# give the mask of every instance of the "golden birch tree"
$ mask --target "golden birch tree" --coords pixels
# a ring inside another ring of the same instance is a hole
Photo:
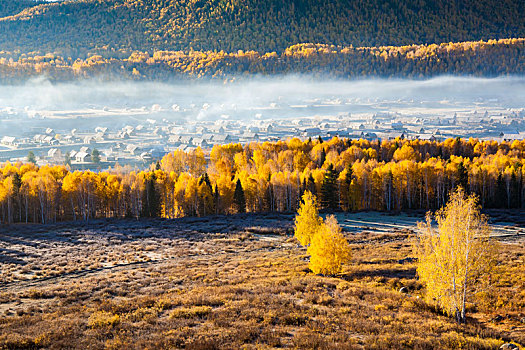
[[[333,275],[341,272],[342,265],[349,262],[351,258],[351,249],[346,239],[341,232],[341,229],[334,215],[329,215],[321,226],[316,234],[312,237],[310,246],[308,247],[308,251],[311,255],[309,267],[316,274],[322,274]]]
[[[319,217],[317,199],[310,191],[305,191],[302,197],[302,202],[295,218],[295,229],[294,234],[302,246],[307,246],[310,244],[313,237],[319,230],[324,221]]]
[[[340,272],[343,264],[349,262],[351,257],[351,250],[349,245],[342,233],[341,229],[334,215],[327,216],[325,223],[319,215],[316,197],[310,191],[305,191],[298,213],[295,219],[295,236],[302,246],[308,246],[307,250],[311,257],[309,267],[316,274],[325,274],[332,275]]]
[[[466,319],[466,306],[473,294],[483,283],[490,273],[494,265],[495,244],[489,237],[490,229],[487,223],[487,218],[481,214],[478,199],[474,194],[466,197],[462,189],[458,188],[451,196],[445,207],[437,211],[434,217],[437,223],[437,230],[432,227],[432,215],[427,214],[426,222],[419,225],[420,231],[415,249],[418,260],[417,273],[420,279],[426,286],[426,298],[428,302],[435,304],[447,314],[456,318],[458,322],[464,323]]]

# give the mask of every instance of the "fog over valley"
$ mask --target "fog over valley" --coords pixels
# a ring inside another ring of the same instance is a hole
[[[336,136],[353,138],[384,139],[399,137],[414,138],[476,137],[485,138],[520,137],[524,113],[525,77],[477,78],[455,77],[446,76],[427,80],[388,79],[344,80],[329,81],[297,76],[284,76],[273,78],[253,78],[227,82],[217,81],[182,81],[175,83],[137,82],[108,82],[93,81],[53,84],[43,78],[29,81],[25,85],[0,86],[0,160],[15,160],[23,158],[32,148],[43,160],[51,148],[58,148],[65,152],[74,150],[82,145],[104,149],[110,149],[108,159],[122,159],[126,154],[115,153],[115,147],[125,149],[130,143],[149,154],[153,148],[161,155],[176,148],[185,149],[194,147],[211,148],[214,144],[274,140],[292,137],[329,137]]]

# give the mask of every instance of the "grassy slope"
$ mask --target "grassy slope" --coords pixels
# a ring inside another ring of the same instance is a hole
[[[459,0],[454,2],[447,0],[393,0],[386,2],[382,0],[306,0],[283,1],[279,0],[185,0],[178,1],[161,0],[80,0],[69,2],[48,4],[34,7],[17,15],[0,19],[0,47],[5,50],[13,49],[52,51],[58,50],[73,53],[78,49],[84,50],[107,45],[114,48],[129,48],[142,50],[167,49],[225,50],[230,51],[254,49],[263,52],[275,50],[280,51],[291,45],[302,42],[308,42],[343,45],[402,45],[406,44],[474,40],[495,38],[525,36],[525,23],[522,19],[525,9],[525,2],[514,0]]]
[[[519,320],[525,297],[522,293],[525,273],[521,267],[524,250],[522,242],[507,241],[501,259],[503,275],[498,281],[499,292],[486,302],[497,308],[496,312],[506,317],[499,323],[492,322],[493,314],[485,314],[481,303],[467,326],[459,326],[422,303],[416,296],[422,293],[412,263],[399,264],[398,260],[410,255],[410,238],[404,231],[385,234],[360,232],[348,235],[354,255],[352,264],[338,277],[315,276],[308,272],[306,252],[290,236],[291,217],[275,215],[266,218],[259,216],[244,216],[241,221],[233,217],[171,220],[95,222],[89,225],[23,226],[2,237],[20,261],[2,261],[3,278],[13,282],[0,285],[0,349],[26,346],[127,349],[156,348],[262,348],[283,347],[336,349],[383,348],[497,349],[505,339],[525,343],[524,327]],[[409,287],[411,295],[406,296],[398,292],[401,285]]]

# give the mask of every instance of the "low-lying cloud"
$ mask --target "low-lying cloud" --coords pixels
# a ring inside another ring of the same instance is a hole
[[[403,104],[409,106],[431,106],[446,103],[475,107],[479,103],[496,105],[508,108],[525,108],[525,77],[476,78],[454,77],[442,77],[425,80],[390,79],[342,80],[316,80],[310,77],[286,76],[276,78],[254,78],[225,83],[217,81],[181,82],[176,83],[126,82],[105,83],[94,81],[52,84],[44,79],[30,81],[24,85],[12,86],[0,86],[0,118],[11,119],[45,115],[45,111],[69,113],[76,111],[81,115],[83,110],[121,110],[117,127],[127,121],[121,117],[129,110],[143,109],[144,115],[134,114],[134,119],[161,111],[166,115],[181,113],[180,117],[186,120],[201,120],[227,118],[259,118],[294,117],[298,116],[285,110],[291,106],[335,105],[339,112],[347,109],[351,113],[353,105],[381,105],[382,110],[389,111],[389,104]],[[6,122],[0,128],[0,136],[9,133]]]

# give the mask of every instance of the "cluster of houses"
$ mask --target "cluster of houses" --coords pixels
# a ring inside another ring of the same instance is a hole
[[[111,166],[116,163],[143,166],[163,157],[167,153],[177,149],[185,151],[190,151],[198,147],[207,150],[218,144],[260,142],[282,140],[293,137],[304,139],[321,137],[327,139],[335,136],[354,139],[364,138],[369,140],[402,138],[430,140],[440,140],[450,137],[474,137],[482,139],[511,140],[525,138],[525,110],[494,113],[471,111],[446,116],[404,115],[397,113],[359,113],[351,115],[345,112],[330,116],[298,117],[274,119],[250,118],[222,118],[217,120],[145,119],[136,118],[136,123],[116,128],[105,126],[96,126],[82,130],[80,125],[76,128],[55,130],[49,127],[34,130],[34,134],[18,137],[0,134],[0,161],[9,160],[16,161],[24,158],[30,150],[34,152],[40,164],[65,163],[85,166],[99,161],[105,166]],[[100,159],[94,159],[93,152],[96,148],[100,153]]]
[[[76,150],[72,150],[64,152],[59,148],[51,148],[47,151],[47,155],[43,158],[52,164],[59,164],[66,163],[70,164],[75,163],[81,164],[90,163],[93,161],[92,154],[93,150],[87,146],[83,146]]]

